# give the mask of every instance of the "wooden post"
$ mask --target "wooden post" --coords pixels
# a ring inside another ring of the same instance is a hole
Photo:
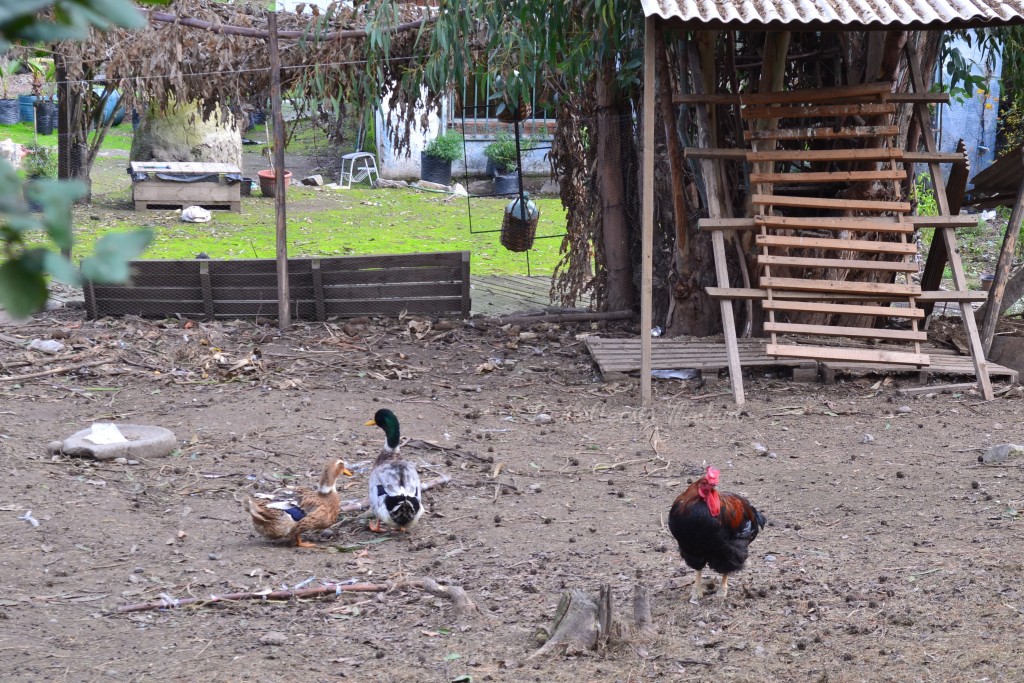
[[[645,21],[643,119],[642,224],[642,261],[640,337],[641,341],[641,399],[643,408],[650,408],[653,404],[651,371],[652,367],[652,305],[654,197],[654,158],[655,116],[656,20],[649,16]],[[667,72],[661,77],[668,78]]]
[[[1021,229],[1021,225],[1024,220],[1024,181],[1022,181],[1018,190],[1006,230],[984,314],[981,335],[982,347],[986,356],[990,353],[996,327],[1001,314],[1004,295],[1016,247],[1017,239]],[[1017,153],[1022,155],[1022,163],[1024,163],[1024,148]]]
[[[278,309],[279,329],[286,330],[291,324],[287,242],[285,166],[283,118],[281,104],[282,94],[276,11],[271,11],[268,15],[268,45],[270,53],[272,118],[274,139],[273,144],[273,161],[275,177],[276,243],[278,294]]]

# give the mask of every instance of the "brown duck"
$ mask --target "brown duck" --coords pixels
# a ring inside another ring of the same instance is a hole
[[[341,503],[335,486],[339,475],[353,476],[342,459],[328,461],[324,469],[317,489],[300,488],[279,490],[270,495],[258,494],[248,500],[248,507],[255,529],[266,538],[273,540],[287,539],[291,544],[300,547],[316,547],[314,543],[302,541],[301,534],[326,529],[337,521]]]

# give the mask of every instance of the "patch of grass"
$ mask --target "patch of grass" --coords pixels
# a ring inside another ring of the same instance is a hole
[[[340,192],[293,187],[288,189],[288,239],[290,256],[332,256],[469,250],[472,254],[471,267],[474,274],[526,274],[526,254],[510,252],[500,245],[498,232],[479,232],[500,229],[507,199],[476,198],[472,200],[472,233],[465,199],[447,201],[447,195],[403,190],[354,189]],[[242,214],[215,210],[211,222],[203,224],[182,223],[174,211],[122,211],[98,213],[86,207],[76,212],[75,233],[77,254],[91,253],[94,243],[105,233],[151,226],[157,237],[143,257],[149,259],[188,259],[203,251],[214,259],[273,258],[275,253],[275,214],[272,199],[258,197],[244,198]],[[537,239],[529,257],[532,274],[551,274],[558,260],[561,238]],[[559,199],[553,198],[536,200],[542,212],[536,235],[562,235],[566,216]],[[115,193],[119,204],[122,192]]]
[[[0,125],[0,139],[10,138],[16,143],[23,145],[32,144],[38,139],[39,144],[50,147],[56,147],[58,143],[56,126],[52,135],[35,135],[33,123],[19,123],[12,125]],[[130,122],[120,126],[111,128],[104,140],[101,150],[116,151],[124,151],[126,156],[131,147],[132,141],[132,129]]]

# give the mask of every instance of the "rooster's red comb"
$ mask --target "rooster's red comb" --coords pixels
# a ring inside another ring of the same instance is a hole
[[[719,482],[719,477],[720,471],[710,466],[706,470],[705,478],[708,483],[713,486],[717,486]]]

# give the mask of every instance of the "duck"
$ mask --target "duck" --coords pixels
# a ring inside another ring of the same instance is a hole
[[[381,532],[381,523],[404,531],[413,526],[424,513],[421,496],[421,485],[419,475],[414,464],[400,456],[400,428],[398,418],[391,410],[381,409],[376,412],[373,419],[366,422],[365,426],[377,426],[385,432],[385,442],[371,469],[368,486],[369,507],[377,518],[369,524],[370,531]]]
[[[296,547],[316,547],[316,544],[303,541],[302,534],[322,530],[335,524],[340,510],[340,501],[336,486],[338,478],[343,475],[351,477],[352,473],[342,459],[332,459],[325,466],[316,490],[303,487],[292,489],[282,489],[271,494],[258,494],[248,499],[247,508],[257,532],[271,540],[286,539]]]

